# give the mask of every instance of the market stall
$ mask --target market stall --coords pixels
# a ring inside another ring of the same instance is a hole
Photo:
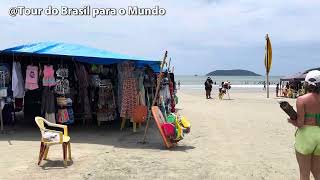
[[[156,74],[160,68],[160,61],[149,60],[143,58],[127,56],[107,51],[78,45],[61,43],[34,43],[6,49],[0,52],[0,97],[2,106],[1,125],[3,131],[3,125],[10,125],[16,123],[16,114],[22,111],[24,115],[23,120],[32,119],[36,116],[42,116],[51,122],[63,124],[71,124],[79,122],[84,123],[96,123],[99,125],[103,122],[128,119],[132,121],[133,109],[138,105],[147,105],[149,101],[153,98],[153,92],[156,82]]]
[[[292,75],[287,76],[280,79],[280,93],[287,97],[291,97],[294,98],[299,96],[300,95],[304,94],[303,89],[303,85],[302,83],[305,79],[306,74],[301,72],[299,72]]]

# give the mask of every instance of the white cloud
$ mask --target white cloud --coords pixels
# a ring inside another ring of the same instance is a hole
[[[259,58],[263,57],[263,50],[265,33],[270,33],[274,47],[280,49],[273,49],[282,57],[297,60],[293,54],[297,52],[297,48],[302,45],[309,46],[320,41],[320,34],[317,32],[320,28],[318,21],[320,14],[320,1],[314,0],[274,0],[266,1],[244,0],[206,0],[198,1],[186,0],[172,1],[168,0],[138,1],[127,0],[111,1],[94,1],[90,0],[82,1],[51,1],[47,0],[41,1],[19,1],[5,0],[0,2],[0,21],[2,29],[0,49],[24,43],[50,40],[77,43],[129,54],[161,59],[164,50],[168,50],[173,59],[178,73],[205,73],[213,68],[235,68],[239,66],[239,58],[243,58],[243,61],[249,63],[253,70],[257,69],[258,73],[263,73],[263,66]],[[160,17],[130,17],[126,16],[106,17],[98,17],[94,19],[90,17],[11,17],[7,14],[10,6],[23,5],[33,7],[46,7],[50,5],[58,7],[62,5],[73,7],[80,7],[87,5],[94,7],[113,7],[118,8],[133,5],[148,7],[159,5],[167,10],[166,16]],[[284,63],[273,67],[274,73],[278,74],[282,73]],[[317,52],[317,50],[309,52],[313,62]],[[281,51],[283,47],[292,46],[292,51]],[[291,70],[285,70],[288,74],[302,66],[297,66]],[[197,58],[197,67],[189,65]],[[284,62],[285,60],[275,56],[275,61]],[[256,52],[251,52],[252,48]],[[191,62],[186,65],[186,61]],[[312,62],[307,60],[310,65]]]

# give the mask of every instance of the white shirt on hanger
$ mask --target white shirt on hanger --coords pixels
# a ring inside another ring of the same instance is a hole
[[[21,70],[21,64],[18,62],[13,62],[12,73],[12,85],[13,97],[16,98],[23,98],[24,96],[24,82]]]

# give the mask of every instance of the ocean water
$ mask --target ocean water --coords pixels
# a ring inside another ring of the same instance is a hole
[[[267,80],[265,76],[215,76],[210,76],[211,78],[216,84],[214,87],[218,87],[221,83],[225,81],[229,81],[231,83],[231,87],[234,88],[241,88],[239,89],[246,88],[251,88],[262,89],[263,87],[263,82]],[[206,80],[208,76],[185,76],[177,75],[175,76],[175,80],[178,84],[179,79],[181,84],[181,88],[188,89],[204,89],[204,83]],[[281,82],[280,81],[281,76],[270,76],[270,88],[275,88],[277,83]]]

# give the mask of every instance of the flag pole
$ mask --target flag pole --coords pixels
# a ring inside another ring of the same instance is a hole
[[[167,53],[169,52],[165,51],[165,54],[163,60],[161,64],[159,75],[157,79],[157,83],[155,95],[153,99],[153,101],[151,107],[151,108],[156,105],[158,94],[159,94],[161,82],[163,77],[162,73],[164,66],[166,63]],[[149,123],[151,116],[152,113],[150,111],[149,109],[149,111],[147,121],[144,134],[142,142],[144,145],[146,142],[146,137],[149,126]]]
[[[266,88],[267,86],[267,98],[269,98],[269,56],[268,58],[269,54],[269,50],[268,47],[269,49],[268,33],[266,36],[266,66],[267,64],[266,68],[267,82]]]

